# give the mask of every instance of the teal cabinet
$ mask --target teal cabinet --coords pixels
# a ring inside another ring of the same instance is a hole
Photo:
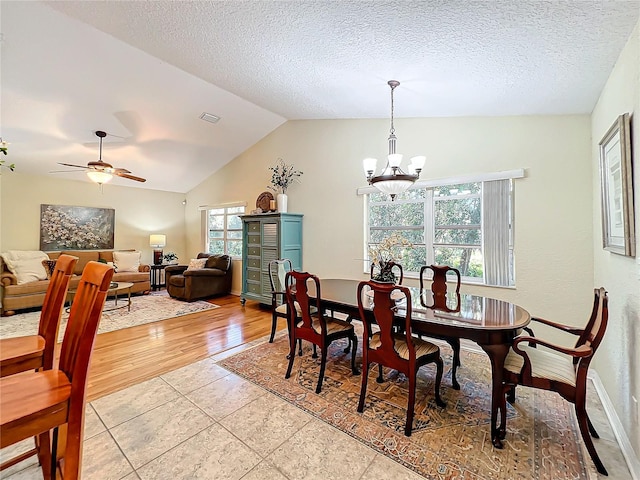
[[[271,305],[271,289],[268,270],[269,262],[276,259],[285,258],[290,259],[295,270],[302,270],[302,214],[278,213],[271,214],[247,215],[241,216],[243,223],[242,283],[241,303],[244,305],[247,299],[257,301],[264,304]]]

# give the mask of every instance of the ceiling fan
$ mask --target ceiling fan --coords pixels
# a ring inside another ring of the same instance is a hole
[[[100,145],[99,150],[99,160],[90,162],[85,166],[63,163],[59,163],[59,165],[78,168],[86,169],[89,178],[96,183],[101,184],[105,183],[111,180],[112,176],[117,176],[140,182],[145,182],[146,179],[132,175],[129,170],[122,168],[115,168],[110,164],[102,161],[102,144],[103,138],[107,136],[106,132],[102,131],[96,131],[95,133],[99,138]]]

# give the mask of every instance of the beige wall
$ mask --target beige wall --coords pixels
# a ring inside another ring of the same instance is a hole
[[[3,252],[12,249],[39,250],[40,214],[40,204],[49,204],[115,208],[115,237],[114,241],[116,249],[134,248],[142,251],[142,263],[152,263],[152,250],[149,244],[149,233],[163,233],[167,235],[167,245],[164,250],[176,252],[181,260],[187,259],[184,234],[184,206],[182,202],[185,196],[181,194],[144,189],[123,187],[109,184],[105,185],[102,192],[96,184],[85,182],[58,179],[52,176],[34,176],[20,174],[19,169],[15,172],[4,171],[0,177],[2,187],[0,191],[0,217],[2,221],[0,245]]]
[[[592,137],[593,206],[594,280],[596,285],[606,287],[609,293],[609,325],[602,345],[596,357],[596,368],[637,455],[640,456],[640,411],[638,405],[634,405],[632,395],[640,402],[640,313],[640,44],[639,23],[617,62],[602,92],[591,119]],[[611,253],[602,249],[602,235],[598,144],[617,117],[627,111],[632,117],[632,153],[634,166],[636,259]]]
[[[408,156],[424,152],[428,159],[421,178],[437,178],[526,167],[527,177],[516,181],[516,289],[465,286],[466,291],[478,291],[491,296],[514,301],[537,315],[546,316],[582,326],[588,317],[593,286],[592,172],[590,166],[590,124],[588,116],[413,119],[397,119],[398,150]],[[189,207],[186,211],[187,247],[189,251],[199,251],[201,223],[197,205],[246,200],[249,209],[255,208],[255,199],[269,184],[270,175],[268,169],[280,157],[304,172],[300,182],[289,189],[289,211],[304,214],[303,260],[305,269],[324,277],[363,278],[363,198],[356,195],[356,188],[366,185],[360,160],[367,156],[384,156],[389,125],[387,120],[317,120],[319,121],[289,121],[187,194]],[[240,290],[240,275],[236,275],[234,290]]]

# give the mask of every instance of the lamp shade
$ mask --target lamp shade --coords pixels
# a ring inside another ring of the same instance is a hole
[[[162,247],[166,246],[166,235],[160,234],[151,234],[149,238],[149,243],[151,247]]]
[[[108,182],[112,179],[112,175],[108,173],[102,171],[94,170],[88,170],[86,173],[89,178],[94,182],[99,184],[103,184]]]

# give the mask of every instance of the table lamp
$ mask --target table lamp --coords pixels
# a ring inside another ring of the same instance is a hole
[[[153,253],[153,260],[155,265],[159,265],[163,263],[163,252],[162,247],[166,246],[166,235],[160,234],[151,234],[149,238],[149,242],[150,246],[154,248]]]

